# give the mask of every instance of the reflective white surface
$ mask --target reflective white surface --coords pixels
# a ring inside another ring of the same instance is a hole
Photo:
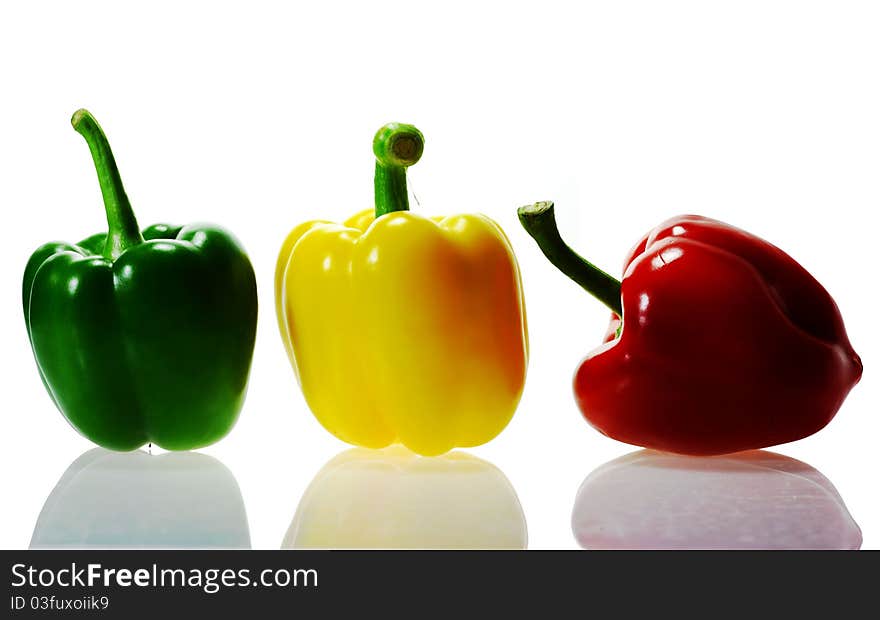
[[[494,465],[463,452],[453,452],[440,457],[420,457],[399,446],[379,450],[351,449],[336,456],[319,471],[303,496],[282,544],[282,548],[376,548],[487,549],[498,548],[525,549],[527,544],[527,529],[524,515],[515,491],[504,474]]]
[[[683,457],[641,449],[600,466],[589,475],[578,490],[572,516],[572,529],[579,545],[592,549],[858,549],[862,541],[861,532],[832,483],[816,469],[800,461],[767,451],[753,451],[712,458]]]
[[[247,518],[239,487],[232,473],[217,459],[203,454],[186,452],[152,455],[142,451],[118,453],[96,448],[83,454],[69,466],[47,499],[36,523],[30,545],[32,549],[53,548],[250,548],[250,538]]]

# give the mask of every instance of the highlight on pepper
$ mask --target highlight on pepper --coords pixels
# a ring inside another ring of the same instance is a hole
[[[399,442],[420,455],[438,455],[457,447],[480,445],[492,439],[508,424],[519,402],[525,380],[528,350],[524,305],[519,268],[510,243],[496,222],[482,215],[469,214],[427,218],[409,211],[406,169],[420,159],[425,140],[417,128],[393,122],[379,130],[372,145],[375,157],[374,208],[354,215],[342,225],[323,220],[308,221],[294,228],[284,241],[277,261],[275,281],[277,319],[283,340],[308,406],[327,430],[347,443],[377,449]]]
[[[37,367],[49,395],[71,425],[94,443],[111,450],[130,451],[150,441],[168,450],[185,450],[205,446],[222,438],[233,427],[244,400],[256,333],[257,305],[255,276],[248,258],[238,241],[229,232],[211,225],[175,226],[159,223],[140,231],[107,139],[94,117],[84,109],[72,115],[73,128],[85,138],[96,168],[108,223],[108,232],[95,234],[76,244],[53,242],[37,248],[26,265],[23,280],[23,311]]]
[[[635,445],[688,455],[715,455],[771,446],[807,437],[828,424],[862,375],[862,362],[851,346],[838,307],[827,291],[800,265],[780,249],[754,235],[718,221],[688,214],[667,220],[644,236],[627,258],[622,283],[585,260],[565,244],[558,231],[551,201],[519,208],[519,220],[551,263],[611,309],[612,319],[604,343],[581,362],[574,377],[575,399],[586,420],[606,436]]]

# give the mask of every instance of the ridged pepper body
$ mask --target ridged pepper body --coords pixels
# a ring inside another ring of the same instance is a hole
[[[679,216],[662,223],[639,242],[627,259],[622,284],[623,327],[618,338],[615,334],[620,321],[613,317],[605,345],[590,354],[580,365],[573,381],[577,402],[586,419],[601,432],[624,442],[672,452],[697,455],[722,454],[790,442],[811,435],[828,424],[862,374],[862,363],[850,344],[841,315],[832,297],[806,270],[782,250],[751,234],[713,219],[696,216]]]
[[[76,430],[102,447],[122,451],[132,450],[150,441],[165,449],[184,450],[205,446],[223,437],[234,424],[244,400],[256,333],[257,305],[255,276],[249,260],[236,238],[224,230],[207,224],[176,227],[159,224],[140,231],[124,189],[110,147],[98,123],[86,110],[78,110],[71,119],[74,127],[87,141],[96,167],[108,222],[108,232],[94,235],[77,244],[49,243],[36,250],[25,267],[22,296],[25,322],[41,379],[57,407]]]
[[[782,250],[755,235],[706,217],[688,215],[671,218],[644,236],[629,254],[621,283],[575,253],[560,238],[551,201],[520,208],[519,219],[547,257],[557,267],[613,311],[604,344],[584,358],[574,377],[575,399],[586,420],[606,436],[635,445],[689,455],[715,455],[771,446],[807,437],[828,424],[862,374],[862,362],[850,344],[839,309],[827,291],[804,268]]]
[[[489,441],[506,426],[516,409],[524,384],[528,354],[524,306],[518,266],[508,240],[496,223],[481,215],[463,215],[429,219],[406,211],[392,212],[375,219],[371,210],[357,214],[342,225],[318,221],[299,225],[285,240],[278,260],[275,283],[278,318],[283,339],[307,403],[323,426],[337,437],[352,444],[376,448],[398,442],[423,455],[441,454],[457,446],[475,446]]]
[[[177,227],[158,225],[143,230],[144,241],[112,261],[99,255],[106,235],[96,235],[78,244],[51,243],[40,247],[32,256],[26,268],[23,285],[24,313],[38,369],[54,402],[74,428],[100,446],[116,450],[132,450],[150,441],[165,449],[190,449],[211,444],[225,435],[234,424],[244,399],[254,342],[257,308],[255,277],[249,261],[238,242],[224,230],[204,225]]]

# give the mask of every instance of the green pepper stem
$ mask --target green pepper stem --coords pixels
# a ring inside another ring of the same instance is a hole
[[[89,147],[96,170],[104,202],[108,226],[108,232],[103,250],[103,256],[109,260],[114,260],[128,248],[144,241],[134,214],[124,189],[116,163],[107,139],[96,119],[86,109],[81,109],[72,114],[71,123],[76,131],[83,136]]]
[[[409,210],[408,194],[406,176],[406,168],[418,162],[422,154],[424,146],[424,137],[418,129],[411,125],[395,123],[389,123],[381,128],[376,134],[373,141],[373,149],[376,159],[374,182],[375,210],[375,218],[392,212]]]
[[[548,201],[521,207],[517,211],[520,222],[531,237],[535,240],[542,251],[552,264],[618,315],[622,317],[621,291],[621,282],[580,256],[562,240],[556,223],[553,203]]]

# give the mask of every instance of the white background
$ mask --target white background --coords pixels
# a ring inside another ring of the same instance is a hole
[[[68,123],[74,109],[88,106],[107,130],[140,223],[214,221],[234,231],[251,255],[259,285],[260,319],[248,398],[234,432],[204,452],[218,458],[233,472],[243,491],[254,547],[278,548],[305,487],[324,463],[347,447],[324,431],[310,414],[296,386],[275,325],[272,279],[276,253],[288,229],[308,218],[340,219],[372,204],[372,134],[388,120],[416,123],[427,137],[425,155],[409,176],[423,213],[484,212],[506,229],[521,261],[533,351],[523,401],[511,424],[494,442],[470,452],[497,465],[509,478],[524,505],[531,548],[574,547],[569,517],[578,485],[597,465],[635,449],[602,437],[583,421],[573,401],[569,381],[579,359],[598,343],[606,326],[606,310],[549,266],[515,220],[515,206],[543,199],[555,199],[562,233],[593,261],[615,271],[638,236],[668,216],[691,211],[730,222],[775,242],[803,264],[834,295],[867,371],[831,425],[811,438],[777,448],[818,468],[835,484],[864,533],[864,548],[880,548],[880,498],[877,491],[878,385],[874,373],[878,352],[875,215],[880,201],[880,6],[873,2],[811,1],[519,3],[324,2],[320,3],[167,3],[156,0],[134,9],[129,3],[6,3],[0,11],[0,200],[6,223],[0,267],[3,404],[0,461],[3,503],[0,548],[27,547],[40,508],[65,468],[91,445],[64,422],[40,383],[26,337],[19,296],[21,274],[31,250],[51,239],[76,241],[105,227],[99,189],[86,146]]]

